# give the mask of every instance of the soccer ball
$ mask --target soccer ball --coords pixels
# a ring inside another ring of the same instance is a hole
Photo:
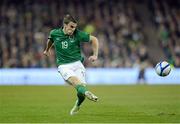
[[[159,62],[155,67],[155,70],[158,75],[163,77],[169,75],[169,74],[171,70],[170,64],[169,63],[165,61],[163,61]]]

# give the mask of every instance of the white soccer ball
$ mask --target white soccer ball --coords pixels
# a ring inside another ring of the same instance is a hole
[[[158,75],[163,77],[169,75],[170,71],[171,71],[171,67],[169,63],[165,61],[161,61],[163,62],[159,62],[155,67],[155,70]]]

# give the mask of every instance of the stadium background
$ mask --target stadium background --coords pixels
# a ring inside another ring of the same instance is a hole
[[[82,122],[178,122],[179,111],[176,111],[179,102],[179,85],[172,86],[171,84],[180,84],[180,22],[180,2],[177,0],[168,1],[170,0],[93,0],[89,1],[81,0],[12,0],[2,0],[0,3],[0,85],[9,85],[11,86],[0,86],[0,94],[1,98],[0,103],[0,122],[68,122],[66,116],[59,120],[54,117],[46,119],[45,115],[30,119],[23,116],[22,120],[6,113],[16,112],[15,111],[19,112],[16,105],[11,105],[14,101],[9,100],[17,98],[11,94],[19,96],[17,101],[25,100],[23,111],[27,110],[27,113],[20,113],[19,116],[26,115],[30,113],[28,105],[38,107],[38,105],[28,103],[29,98],[23,98],[22,94],[26,93],[26,90],[37,95],[38,98],[31,97],[40,101],[39,92],[51,94],[53,90],[58,92],[62,90],[65,97],[67,91],[72,92],[68,89],[64,90],[64,86],[57,86],[44,90],[40,87],[32,86],[26,87],[26,85],[65,85],[56,68],[55,55],[53,49],[51,56],[47,58],[42,54],[45,47],[48,35],[51,29],[62,26],[62,19],[65,14],[69,13],[75,17],[78,21],[78,27],[82,30],[94,35],[99,39],[100,46],[99,51],[99,60],[93,64],[86,60],[84,64],[87,68],[87,80],[89,84],[101,84],[99,95],[103,98],[104,94],[108,88],[103,84],[134,84],[139,83],[138,77],[140,68],[144,57],[148,64],[145,73],[145,78],[141,83],[152,84],[165,84],[158,89],[152,86],[134,86],[134,88],[127,86],[108,86],[115,90],[127,92],[127,94],[136,94],[140,95],[144,94],[143,99],[149,95],[156,93],[158,98],[167,99],[167,104],[174,106],[169,108],[170,112],[159,112],[160,115],[166,116],[156,120],[152,117],[149,121],[147,117],[136,119],[133,118],[121,120],[111,117],[105,119],[97,118],[92,121],[86,112],[87,121],[82,119]],[[165,60],[172,64],[172,71],[168,77],[162,78],[156,75],[153,69],[157,62]],[[82,44],[83,52],[86,58],[92,53],[91,49],[88,44]],[[115,107],[118,102],[121,106],[132,102],[126,102],[118,101],[114,101]],[[143,115],[142,110],[135,109],[134,114],[139,115]],[[69,118],[69,122],[79,122],[77,117],[76,119]],[[116,93],[119,99],[123,98],[122,93]],[[12,87],[11,85],[25,85],[21,87],[16,86]],[[128,101],[133,100],[127,95]],[[64,107],[68,110],[69,108],[60,105],[59,108]],[[89,86],[94,90],[96,86]],[[105,115],[102,109],[100,114]],[[110,103],[105,103],[106,108]],[[118,113],[112,113],[112,115],[118,115]],[[160,106],[165,104],[157,103]],[[68,113],[63,111],[65,116]],[[140,101],[140,97],[135,97]],[[86,103],[86,107],[91,104]],[[109,94],[108,98],[113,96]],[[175,116],[170,119],[169,116]],[[66,103],[69,100],[65,99]],[[143,91],[150,91],[148,93]],[[172,105],[170,101],[174,103]],[[53,111],[47,111],[50,113]],[[72,93],[69,97],[71,98]],[[152,96],[152,101],[154,100]]]
[[[167,60],[172,63],[177,67],[180,67],[179,56],[179,36],[180,38],[179,27],[180,18],[179,11],[179,1],[159,1],[127,0],[119,1],[95,0],[89,1],[77,0],[69,1],[71,0],[53,1],[49,0],[27,1],[29,0],[21,1],[14,1],[8,0],[6,1],[1,1],[1,12],[0,16],[1,20],[0,26],[1,30],[0,38],[1,38],[0,52],[1,57],[0,66],[4,68],[11,68],[15,67],[24,68],[33,68],[38,67],[42,68],[47,67],[56,67],[54,54],[48,59],[42,56],[42,52],[46,44],[46,42],[49,32],[52,28],[62,26],[61,22],[65,13],[70,13],[76,17],[79,22],[79,28],[98,37],[100,42],[100,46],[99,59],[96,65],[98,67],[134,67],[132,66],[138,63],[141,49],[145,49],[149,55],[148,61],[151,66],[161,60]],[[87,57],[90,53],[90,47],[85,44],[84,51]],[[95,67],[89,64],[91,63],[86,63],[86,67]]]

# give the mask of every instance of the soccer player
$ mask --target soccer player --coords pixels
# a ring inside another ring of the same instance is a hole
[[[94,62],[98,57],[98,41],[96,37],[88,34],[84,32],[77,29],[77,21],[70,15],[68,14],[64,16],[63,22],[63,26],[64,27],[51,30],[44,53],[47,56],[49,56],[51,47],[54,45],[56,56],[56,60],[58,67],[58,71],[66,82],[74,87],[77,91],[77,99],[74,106],[70,112],[71,116],[72,115],[76,114],[79,110],[82,103],[85,99],[86,98],[95,102],[99,101],[98,100],[98,97],[93,94],[92,92],[88,91],[86,87],[85,76],[85,68],[82,63],[84,59],[84,58],[81,54],[80,43],[85,42],[91,42],[92,49],[93,51],[93,55],[88,58],[91,62]]]

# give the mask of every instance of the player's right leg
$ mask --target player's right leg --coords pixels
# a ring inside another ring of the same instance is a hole
[[[74,67],[75,69],[75,71],[74,71],[76,75],[76,77],[80,80],[82,85],[85,86],[86,86],[85,75],[87,74],[85,72],[86,70],[83,64],[79,61],[77,62],[76,62]],[[87,91],[86,93],[85,91],[85,96],[89,99],[96,102],[98,99],[94,94],[89,91]]]
[[[77,96],[78,98],[70,112],[71,115],[73,115],[77,113],[78,113],[79,110],[81,105],[85,99],[85,97],[86,97],[91,100],[95,102],[98,101],[98,97],[94,95],[94,94],[87,90],[86,86],[80,81],[78,77],[72,76],[73,77],[69,77],[67,81],[67,82],[73,86],[77,91]]]
[[[82,97],[85,96],[86,97],[90,100],[96,102],[98,101],[98,97],[93,94],[92,92],[88,91],[85,85],[76,77],[73,76],[69,78],[68,81],[77,91],[78,96]]]
[[[79,97],[78,95],[78,100],[76,100],[75,104],[71,110],[70,113],[70,115],[73,115],[78,113],[80,109],[80,107],[83,101],[85,100],[85,96],[84,96]],[[95,101],[95,103],[98,99],[98,97],[91,93],[92,92],[87,91],[86,97],[91,100]]]
[[[73,86],[77,91],[77,95],[78,99],[76,100],[75,104],[72,109],[71,108],[70,114],[73,115],[77,113],[78,113],[79,110],[81,105],[87,96],[88,99],[93,101],[96,102],[98,101],[98,97],[94,95],[94,94],[87,90],[87,89],[84,83],[81,82],[78,77],[73,76],[71,77],[66,81]]]
[[[74,66],[70,66],[74,64],[67,64],[69,65],[65,64],[67,65],[62,65],[58,67],[58,71],[62,76],[66,82],[67,82],[74,87],[77,91],[77,96],[78,98],[75,104],[70,113],[72,115],[78,112],[80,108],[80,106],[83,102],[85,100],[85,96],[86,97],[91,100],[96,102],[98,99],[98,97],[97,97],[92,93],[86,89],[86,87],[84,83],[80,77],[82,76],[76,74],[79,72],[74,72],[73,69],[70,68]]]

